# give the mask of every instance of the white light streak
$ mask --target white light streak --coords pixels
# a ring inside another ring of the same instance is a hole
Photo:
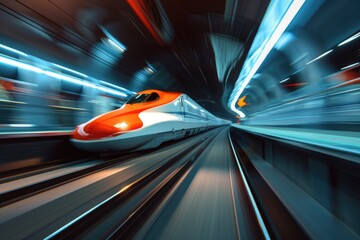
[[[4,45],[0,44],[0,47],[7,50],[11,51],[24,56],[28,56],[28,55],[22,52],[17,50]]]
[[[114,48],[116,49],[122,53],[125,51],[125,48],[124,48],[112,40],[111,39],[107,39],[108,43]]]
[[[121,53],[125,52],[127,48],[120,42],[107,31],[103,26],[99,26],[100,28],[106,36],[108,38],[104,39],[103,38],[103,42],[107,43],[112,47]]]
[[[353,67],[357,65],[359,65],[360,62],[356,62],[358,63],[351,64],[345,67],[341,68],[341,70],[343,70]]]
[[[8,58],[7,58],[0,56],[0,62],[2,62],[6,64],[14,66],[27,70],[39,73],[42,73],[42,69],[41,69],[37,67],[32,66],[28,64],[24,63]]]
[[[287,78],[281,81],[279,82],[282,83],[288,81],[290,78]]]
[[[322,54],[316,58],[306,63],[306,65],[307,65],[321,58],[322,58],[327,55],[333,51],[333,49],[330,50]]]
[[[36,125],[32,124],[9,124],[10,127],[33,127]]]
[[[148,67],[144,67],[144,70],[150,74],[153,74],[155,72],[152,68]]]
[[[88,76],[84,74],[68,68],[62,66],[57,64],[53,64],[53,65],[65,70],[66,70],[79,75],[84,77],[88,77]]]
[[[339,44],[337,45],[340,46],[347,44],[347,43],[352,41],[359,37],[360,37],[360,32],[358,32],[358,33],[350,37]]]

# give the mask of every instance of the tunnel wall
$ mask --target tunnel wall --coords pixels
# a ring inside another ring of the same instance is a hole
[[[232,133],[241,144],[248,147],[258,155],[264,161],[268,162],[272,166],[302,189],[312,198],[333,215],[339,219],[359,235],[360,233],[360,223],[359,219],[360,213],[360,188],[357,186],[360,181],[360,168],[358,163],[359,157],[339,152],[334,152],[329,149],[325,149],[278,139],[273,139],[243,131],[232,129]]]

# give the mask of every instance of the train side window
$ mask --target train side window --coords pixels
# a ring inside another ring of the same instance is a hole
[[[156,92],[155,92],[151,93],[151,95],[147,98],[146,102],[150,102],[158,100],[160,97]]]

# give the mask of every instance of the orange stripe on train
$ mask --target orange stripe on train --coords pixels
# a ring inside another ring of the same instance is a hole
[[[122,133],[141,128],[143,124],[138,115],[145,110],[164,105],[169,103],[173,101],[182,94],[181,93],[173,92],[164,92],[157,90],[146,90],[138,93],[139,94],[150,94],[154,92],[159,95],[159,99],[154,101],[150,102],[131,104],[126,104],[123,108],[112,111],[108,113],[104,114],[99,117],[93,119],[88,122],[77,127],[73,133],[72,138],[80,140],[93,140],[116,136],[121,135]]]

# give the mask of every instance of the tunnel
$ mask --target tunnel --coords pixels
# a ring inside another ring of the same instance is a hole
[[[35,0],[0,0],[0,239],[286,239],[360,239],[360,2],[356,0],[121,0]]]

